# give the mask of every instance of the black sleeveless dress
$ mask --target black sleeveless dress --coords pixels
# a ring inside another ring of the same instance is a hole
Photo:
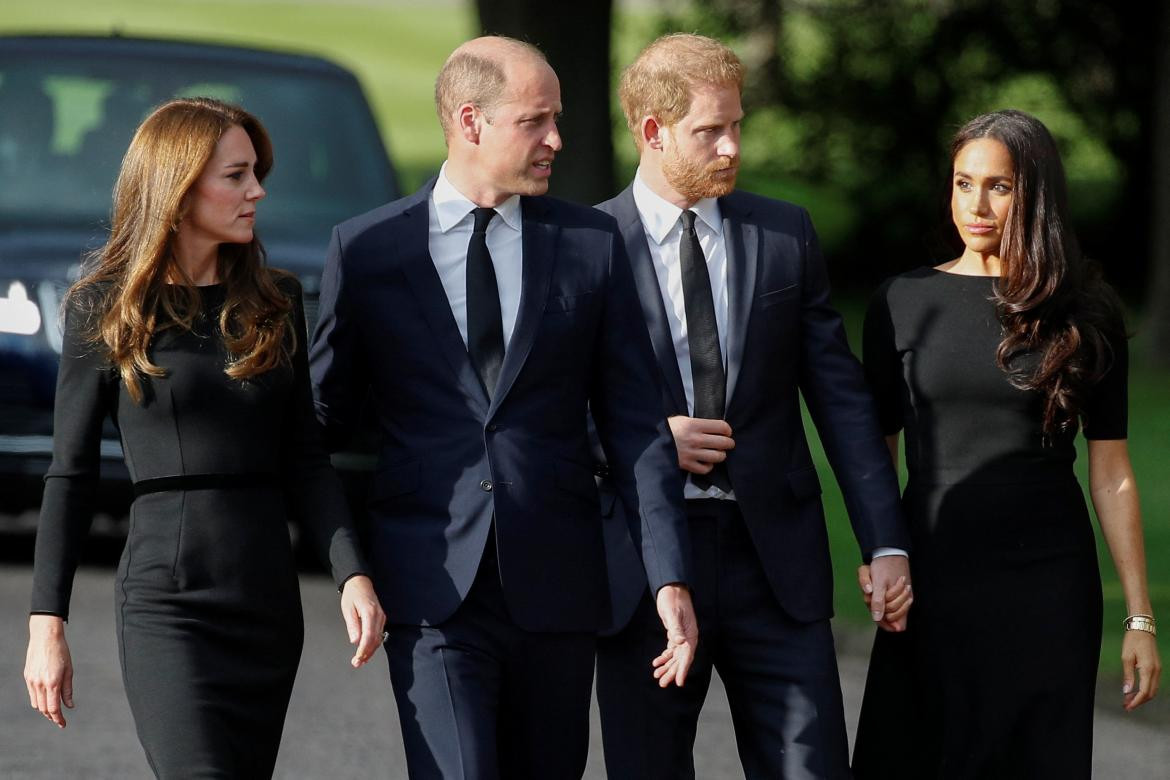
[[[911,565],[916,595],[905,634],[877,631],[855,746],[854,769],[856,778],[1030,778],[1089,778],[1091,771],[1093,701],[1102,626],[1102,598],[1094,535],[1082,489],[1073,473],[1075,431],[1046,442],[1042,430],[1042,396],[1014,388],[994,361],[1002,330],[991,299],[996,278],[963,276],[925,268],[889,279],[872,298],[864,330],[864,361],[886,435],[904,431],[909,480],[903,500],[912,535]],[[1127,354],[1124,339],[1113,339],[1111,369],[1092,391],[1082,422],[1087,439],[1124,439],[1127,432]]]
[[[339,484],[319,443],[308,376],[305,325],[298,284],[283,278],[281,288],[294,300],[296,347],[292,362],[244,382],[223,373],[228,357],[217,322],[226,295],[222,284],[199,288],[203,308],[193,333],[176,328],[162,329],[150,345],[151,360],[168,374],[145,381],[145,403],[135,404],[108,363],[81,338],[77,312],[67,312],[55,410],[54,460],[47,475],[35,555],[32,612],[67,616],[73,576],[91,518],[102,420],[114,416],[137,495],[116,582],[117,632],[124,683],[138,734],[155,775],[166,778],[258,778],[271,776],[302,646],[303,628],[299,590],[287,525],[291,516],[300,518],[328,560],[338,583],[364,570]]]

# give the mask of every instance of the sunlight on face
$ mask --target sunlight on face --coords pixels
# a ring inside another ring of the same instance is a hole
[[[975,254],[984,258],[999,255],[1003,236],[1013,199],[1014,177],[1014,165],[1008,149],[999,141],[989,138],[981,138],[968,143],[960,149],[954,160],[951,196],[952,220],[966,248],[965,254]]]

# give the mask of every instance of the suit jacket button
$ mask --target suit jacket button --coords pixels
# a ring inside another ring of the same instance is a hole
[[[486,492],[492,491],[493,487],[493,483],[488,480],[483,480],[480,483],[480,488]]]
[[[498,426],[495,424],[490,424],[486,426],[486,431],[489,432],[495,432],[498,430]]]

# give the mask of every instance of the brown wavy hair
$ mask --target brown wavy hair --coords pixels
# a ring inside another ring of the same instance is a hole
[[[272,168],[273,154],[268,134],[257,118],[240,108],[207,97],[170,100],[153,111],[138,128],[124,157],[113,193],[112,223],[108,240],[92,257],[93,268],[68,291],[66,305],[82,311],[88,324],[88,339],[104,350],[135,403],[143,401],[143,377],[163,377],[166,372],[151,361],[148,352],[153,335],[172,327],[191,330],[202,300],[188,275],[174,257],[173,246],[177,228],[184,216],[188,194],[212,156],[222,135],[236,125],[248,134],[256,153],[255,175],[261,182]],[[287,319],[292,305],[275,283],[283,273],[266,267],[265,251],[256,236],[247,244],[220,244],[217,271],[227,296],[218,323],[231,357],[224,370],[232,378],[243,379],[267,372],[288,360],[296,337]]]
[[[1043,429],[1046,437],[1075,429],[1090,389],[1105,374],[1113,360],[1109,342],[1126,338],[1118,298],[1101,276],[1099,267],[1083,255],[1070,224],[1066,178],[1056,144],[1046,127],[1033,116],[1016,110],[1003,110],[976,116],[959,130],[951,143],[951,165],[964,146],[977,139],[990,138],[1002,143],[1013,159],[1013,193],[1000,248],[1001,273],[994,296],[1004,333],[995,359],[1018,389],[1038,391],[1044,396]]]

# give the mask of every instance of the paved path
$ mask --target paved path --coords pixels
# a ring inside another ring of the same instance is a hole
[[[76,580],[72,619],[68,630],[76,668],[76,710],[68,714],[70,725],[60,732],[28,707],[21,673],[27,635],[25,614],[31,570],[24,565],[0,565],[0,752],[0,777],[6,780],[43,779],[131,780],[149,777],[121,687],[113,629],[113,572],[108,569],[81,569]],[[381,662],[358,672],[347,667],[348,652],[331,583],[319,576],[307,576],[301,579],[306,619],[306,644],[275,776],[292,780],[335,780],[406,777],[396,715],[384,666]],[[1097,716],[1095,777],[1119,780],[1170,777],[1170,741],[1166,729],[1119,717],[1100,709]],[[706,780],[741,778],[726,699],[717,681],[706,705],[696,747],[697,775]],[[865,675],[865,637],[852,633],[841,641],[840,664],[851,740]],[[587,779],[600,780],[605,777],[595,711]]]

